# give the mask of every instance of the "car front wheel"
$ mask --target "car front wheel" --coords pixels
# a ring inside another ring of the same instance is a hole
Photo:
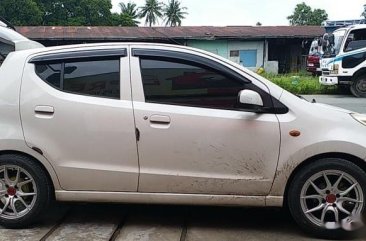
[[[330,239],[339,239],[352,234],[363,226],[362,217],[365,213],[366,174],[363,170],[356,165],[346,160],[334,158],[327,158],[315,162],[299,171],[293,180],[288,191],[288,204],[291,214],[299,225],[306,231],[318,237]]]

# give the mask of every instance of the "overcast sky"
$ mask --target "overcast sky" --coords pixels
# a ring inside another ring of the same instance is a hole
[[[181,0],[183,6],[187,7],[189,14],[183,22],[183,26],[195,26],[199,25],[210,26],[250,25],[255,25],[258,21],[265,25],[288,25],[288,21],[286,17],[292,14],[296,4],[303,2],[300,0]],[[366,0],[304,0],[304,2],[313,8],[318,8],[325,9],[329,16],[329,20],[335,20],[358,19],[363,11],[363,6],[366,2]],[[113,12],[119,12],[118,2],[123,2],[127,3],[130,0],[112,0],[113,4]],[[146,0],[131,0],[139,6],[143,5]],[[166,2],[169,0],[160,0]]]

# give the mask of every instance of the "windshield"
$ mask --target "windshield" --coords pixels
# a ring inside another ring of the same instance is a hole
[[[336,30],[333,34],[325,36],[323,37],[326,41],[324,51],[324,57],[333,57],[339,54],[344,37],[346,33],[346,29],[342,29],[340,30]],[[332,37],[334,37],[334,43],[330,43],[329,39]]]
[[[342,30],[334,32],[334,45],[335,55],[337,55],[340,51],[341,46],[345,35],[346,34],[346,30]]]
[[[321,45],[318,43],[320,42],[318,38],[317,38],[312,41],[311,46],[309,51],[309,55],[315,55],[319,56],[323,54],[322,51]]]

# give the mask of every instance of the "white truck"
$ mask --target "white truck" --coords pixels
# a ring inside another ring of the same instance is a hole
[[[333,33],[328,35],[328,40],[324,41],[323,50],[324,48],[324,54],[322,57],[320,65],[322,70],[322,76],[319,77],[319,82],[324,85],[330,85],[349,86],[353,96],[366,98],[366,24],[357,24],[359,25],[354,25],[344,28],[337,29]]]

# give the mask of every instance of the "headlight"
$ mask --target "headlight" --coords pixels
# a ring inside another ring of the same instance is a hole
[[[330,74],[338,74],[339,70],[338,72],[339,68],[339,65],[337,64],[333,64],[330,69]]]
[[[366,125],[366,114],[361,114],[355,113],[350,115],[352,116],[352,117],[359,122],[365,125]]]

